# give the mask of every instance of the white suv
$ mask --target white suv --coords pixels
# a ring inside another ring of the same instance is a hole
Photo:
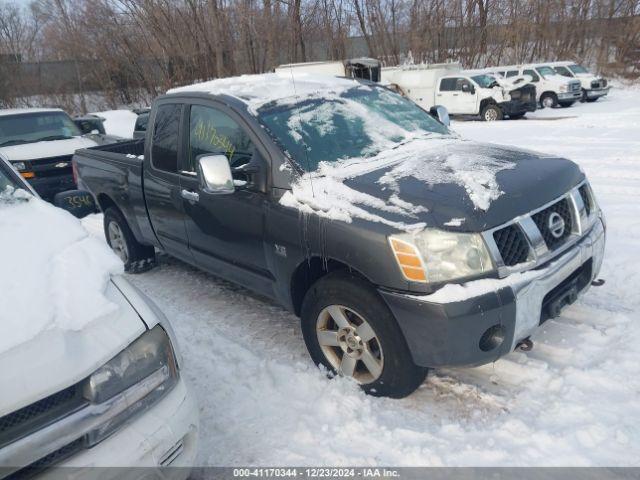
[[[590,102],[594,102],[609,93],[610,87],[607,80],[601,76],[598,76],[590,72],[582,66],[570,61],[561,61],[559,62],[553,62],[548,64],[560,75],[580,81],[582,90],[582,101]]]
[[[192,466],[196,455],[198,431],[198,412],[193,395],[181,375],[182,363],[172,329],[167,319],[149,299],[117,273],[123,269],[119,260],[102,241],[91,236],[72,215],[41,200],[7,163],[0,160],[0,261],[5,274],[0,276],[0,468],[0,478],[13,474],[33,473],[50,466],[85,467],[133,467]],[[110,469],[101,473],[100,477],[118,477],[118,470]],[[176,470],[177,475],[188,477],[190,468]]]
[[[494,67],[487,69],[487,70],[498,74],[505,78],[518,77],[524,75],[529,76],[536,89],[538,101],[541,107],[551,108],[556,106],[567,107],[571,106],[582,97],[581,85],[580,81],[564,77],[560,75],[551,67],[547,64],[528,64],[521,65]]]

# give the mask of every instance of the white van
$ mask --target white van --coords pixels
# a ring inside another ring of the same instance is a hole
[[[382,82],[394,85],[396,89],[426,110],[436,105],[442,105],[453,115],[479,115],[485,121],[499,120],[507,116],[511,118],[519,118],[536,109],[536,96],[534,87],[525,82],[516,85],[501,80],[494,75],[480,71],[462,70],[459,63],[443,63],[445,64],[417,65],[383,68],[382,73]]]
[[[569,61],[553,62],[548,64],[560,75],[580,81],[582,89],[582,101],[591,102],[595,102],[599,98],[605,96],[609,93],[610,87],[607,80],[601,76],[597,76],[575,62]]]
[[[548,64],[526,64],[522,65],[503,66],[487,68],[485,71],[496,73],[502,77],[508,79],[525,75],[529,76],[531,81],[536,87],[537,99],[542,107],[551,108],[558,106],[565,107],[569,107],[582,98],[581,85],[580,81],[566,78],[560,75]]]

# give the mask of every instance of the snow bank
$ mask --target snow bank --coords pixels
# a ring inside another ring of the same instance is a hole
[[[55,329],[79,331],[86,325],[115,311],[118,307],[103,296],[110,274],[117,274],[123,271],[122,263],[101,240],[89,235],[79,221],[66,212],[19,190],[8,189],[0,194],[0,248],[2,271],[0,278],[0,352],[6,351],[48,330]]]
[[[106,134],[118,136],[125,138],[133,138],[134,127],[138,116],[137,114],[129,110],[107,110],[109,111],[95,112],[90,115],[96,115],[105,119],[104,124]]]

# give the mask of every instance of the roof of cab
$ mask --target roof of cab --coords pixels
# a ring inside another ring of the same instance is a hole
[[[274,102],[302,96],[307,97],[319,94],[340,93],[348,89],[363,86],[362,82],[357,80],[333,76],[291,72],[289,73],[271,73],[255,75],[247,75],[218,79],[181,87],[170,89],[167,94],[200,92],[215,95],[226,95],[237,98],[249,107],[254,112],[262,106]]]
[[[0,116],[17,115],[37,113],[63,112],[63,110],[58,108],[25,108],[21,109],[0,109]]]

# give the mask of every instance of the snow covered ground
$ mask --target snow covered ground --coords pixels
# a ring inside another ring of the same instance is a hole
[[[559,318],[546,323],[534,338],[535,348],[529,353],[513,353],[493,364],[476,368],[436,370],[416,393],[401,401],[368,397],[346,379],[329,380],[309,361],[296,318],[273,303],[164,255],[158,268],[129,279],[155,300],[173,321],[186,363],[184,373],[197,390],[201,412],[200,465],[445,465],[449,466],[576,465],[640,465],[640,313],[638,242],[640,235],[640,89],[614,89],[609,98],[564,109],[539,111],[522,120],[492,123],[455,121],[452,128],[466,137],[564,155],[579,163],[588,175],[608,221],[608,246],[601,275],[608,283],[589,292]],[[93,216],[84,222],[97,235],[102,235],[100,216]]]

